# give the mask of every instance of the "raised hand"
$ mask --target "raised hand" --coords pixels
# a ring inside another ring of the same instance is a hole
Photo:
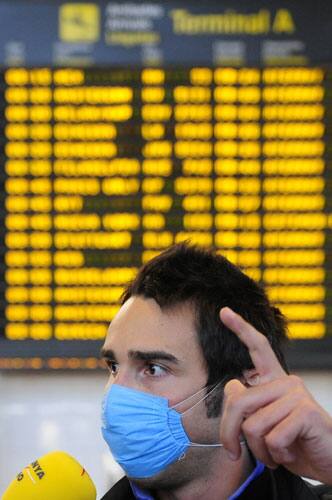
[[[227,307],[220,311],[220,319],[248,348],[256,373],[255,385],[249,387],[237,380],[231,380],[225,387],[225,395],[221,423],[220,438],[231,458],[237,460],[241,453],[239,441],[241,436],[245,437],[249,448],[256,457],[271,468],[282,465],[293,473],[318,480],[332,485],[332,417],[316,402],[299,377],[286,374],[276,357],[266,337],[260,333],[240,316]]]

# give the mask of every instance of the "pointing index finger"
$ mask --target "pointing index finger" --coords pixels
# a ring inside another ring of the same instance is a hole
[[[253,363],[261,378],[261,382],[269,382],[286,375],[271,347],[266,337],[259,332],[239,315],[231,309],[227,307],[221,308],[220,315],[221,321],[231,330],[235,333],[240,340],[246,345]]]

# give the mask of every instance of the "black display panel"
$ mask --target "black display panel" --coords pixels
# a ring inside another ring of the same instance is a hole
[[[0,13],[8,22],[0,38],[5,36],[0,77],[1,246],[2,258],[0,369],[48,368],[93,369],[100,367],[98,352],[124,286],[135,274],[140,265],[173,243],[188,240],[206,247],[213,247],[266,286],[271,299],[289,318],[289,336],[295,340],[288,354],[293,367],[321,368],[332,367],[331,274],[331,128],[332,100],[331,41],[326,49],[330,20],[319,1],[314,16],[311,3],[305,1],[300,12],[270,2],[265,9],[232,2],[232,10],[220,9],[217,4],[145,3],[29,4],[37,19],[48,18],[50,29],[18,34],[13,42],[12,33],[28,3],[20,3],[20,12],[8,2],[0,2]],[[312,27],[321,22],[320,37],[313,37]],[[31,50],[38,38],[44,50]],[[135,9],[142,10],[134,29]],[[82,51],[89,49],[89,58],[83,60]],[[65,60],[58,60],[60,47]]]

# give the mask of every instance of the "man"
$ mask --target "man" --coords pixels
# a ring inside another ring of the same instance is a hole
[[[303,474],[332,483],[332,419],[312,398],[298,378],[288,375],[282,352],[286,329],[284,319],[279,310],[271,306],[262,288],[223,257],[185,244],[172,247],[145,265],[123,294],[122,307],[112,322],[102,352],[111,373],[103,408],[103,434],[115,458],[125,470],[126,476],[105,495],[104,500],[138,499],[217,500],[235,499],[280,500],[297,499],[306,500],[320,498],[297,474]]]

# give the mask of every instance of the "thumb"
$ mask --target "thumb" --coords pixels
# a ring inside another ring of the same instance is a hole
[[[235,460],[239,458],[241,454],[241,447],[240,443],[241,437],[241,426],[242,420],[239,420],[236,416],[237,403],[240,399],[243,393],[247,391],[246,387],[237,379],[233,379],[227,383],[224,390],[224,396],[222,416],[220,426],[220,441],[228,452],[229,457],[233,460]]]

